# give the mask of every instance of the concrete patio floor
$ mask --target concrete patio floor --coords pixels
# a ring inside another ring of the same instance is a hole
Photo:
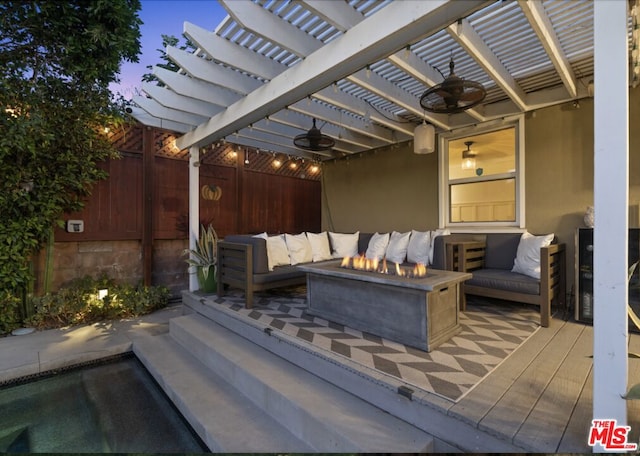
[[[32,376],[49,371],[89,362],[131,351],[133,340],[137,337],[160,334],[169,331],[169,319],[182,315],[182,304],[178,303],[142,317],[118,321],[101,322],[94,324],[38,331],[25,335],[0,337],[0,385],[21,377]]]

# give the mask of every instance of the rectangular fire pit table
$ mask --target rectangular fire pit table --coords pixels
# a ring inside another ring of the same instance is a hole
[[[459,316],[460,283],[473,277],[468,273],[429,269],[425,277],[413,278],[342,268],[339,261],[297,266],[307,273],[307,287],[308,313],[327,320],[427,351],[431,350],[460,331]]]

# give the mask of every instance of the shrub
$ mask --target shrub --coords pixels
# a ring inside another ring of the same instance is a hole
[[[143,315],[166,306],[170,295],[169,289],[163,286],[147,287],[139,285],[116,284],[113,280],[103,276],[96,279],[87,276],[73,281],[68,285],[59,289],[56,293],[47,294],[34,300],[35,315],[30,319],[29,324],[42,329],[88,323],[104,320],[108,320],[132,317]]]
[[[20,299],[6,291],[0,289],[0,334],[7,333],[19,327],[21,322],[20,313],[19,311]]]

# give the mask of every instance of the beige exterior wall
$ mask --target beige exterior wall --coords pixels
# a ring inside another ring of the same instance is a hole
[[[323,229],[339,231],[381,231],[438,228],[438,195],[437,154],[414,155],[410,142],[395,148],[386,148],[325,164],[323,168]],[[573,283],[574,273],[574,235],[576,228],[583,226],[583,216],[587,206],[593,204],[593,99],[580,100],[580,108],[576,109],[569,103],[539,110],[525,116],[525,167],[526,229],[535,234],[554,232],[562,242],[567,243],[568,291]],[[630,227],[640,227],[638,206],[640,202],[640,98],[640,89],[630,89]]]
[[[420,229],[433,229],[437,228],[438,201],[437,154],[419,155],[413,154],[410,144],[404,144],[399,147],[391,147],[358,155],[354,157],[323,164],[323,210],[322,217],[323,229],[346,232],[358,230],[369,232],[380,231]]]

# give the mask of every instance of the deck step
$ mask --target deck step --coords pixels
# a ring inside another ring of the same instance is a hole
[[[222,378],[205,366],[179,344],[168,334],[137,338],[132,346],[135,353],[204,442],[212,452],[245,453],[308,452],[314,449],[303,442]]]
[[[230,384],[241,390],[251,401],[277,420],[294,435],[317,451],[326,452],[386,452],[405,453],[428,452],[433,449],[433,437],[421,430],[393,416],[251,342],[243,337],[198,314],[191,314],[172,319],[170,323],[170,335],[205,365]]]

